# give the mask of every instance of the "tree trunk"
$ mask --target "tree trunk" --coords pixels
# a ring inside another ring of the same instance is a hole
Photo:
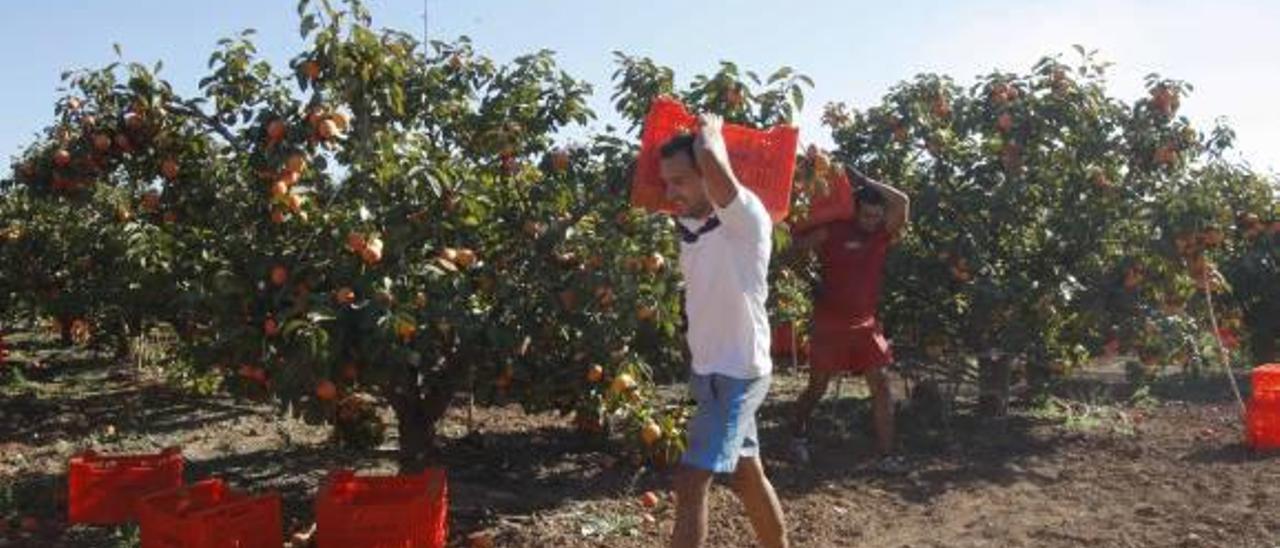
[[[425,401],[414,392],[407,391],[394,397],[392,404],[397,420],[399,450],[398,455],[398,463],[401,474],[413,474],[421,472],[427,466],[430,447],[433,442],[434,423],[427,425]]]
[[[1277,358],[1277,339],[1280,338],[1280,323],[1269,325],[1260,322],[1257,328],[1252,328],[1251,341],[1251,347],[1255,364],[1259,364],[1275,363]]]
[[[72,321],[70,317],[59,316],[58,318],[60,331],[60,342],[63,347],[69,347],[73,345],[72,328]]]
[[[1010,398],[1012,369],[1008,357],[995,355],[989,353],[979,357],[979,391],[978,410],[980,415],[989,418],[1006,417]]]
[[[404,375],[399,384],[399,392],[393,398],[392,405],[396,415],[399,440],[398,464],[402,474],[420,473],[431,463],[439,460],[435,441],[436,427],[447,411],[458,388],[462,375],[459,367],[446,368],[446,373],[427,382],[420,376],[416,367],[411,365],[405,368]]]

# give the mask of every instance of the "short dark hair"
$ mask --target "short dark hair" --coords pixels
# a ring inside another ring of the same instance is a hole
[[[884,206],[886,203],[884,196],[879,190],[868,186],[860,186],[854,194],[855,204],[863,204],[875,206]]]
[[[695,137],[692,133],[680,133],[670,139],[660,147],[660,157],[663,159],[671,158],[682,153],[686,154],[696,169],[697,163],[696,156],[694,151]]]

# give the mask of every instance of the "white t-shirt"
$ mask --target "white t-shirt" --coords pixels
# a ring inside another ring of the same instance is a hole
[[[741,379],[750,379],[771,374],[770,333],[766,304],[768,296],[768,268],[771,252],[772,220],[757,195],[740,185],[735,200],[723,209],[716,207],[715,213],[721,225],[701,235],[692,244],[681,241],[680,267],[685,283],[685,308],[688,319],[688,340],[692,355],[692,367],[695,373],[703,375],[715,373]],[[706,224],[704,219],[677,219],[690,232],[696,233]]]

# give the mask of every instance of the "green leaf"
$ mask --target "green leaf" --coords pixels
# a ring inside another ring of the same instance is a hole
[[[307,14],[302,19],[300,25],[300,36],[305,39],[306,37],[318,27],[318,23],[314,14]]]

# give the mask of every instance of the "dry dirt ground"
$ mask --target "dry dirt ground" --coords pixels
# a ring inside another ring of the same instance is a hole
[[[867,404],[856,382],[847,382],[819,408],[812,466],[803,469],[786,461],[785,418],[804,378],[780,372],[761,419],[766,465],[781,498],[794,547],[1019,546],[1038,547],[1167,546],[1276,547],[1280,539],[1280,459],[1251,453],[1241,446],[1239,419],[1224,378],[1196,382],[1168,379],[1153,386],[1148,397],[1135,398],[1122,383],[1081,382],[1066,387],[1050,403],[1019,408],[1006,420],[984,421],[959,412],[947,427],[926,428],[903,410],[901,439],[910,472],[889,476],[868,468]],[[375,453],[353,454],[327,445],[327,430],[283,418],[269,407],[220,397],[197,397],[118,363],[90,354],[53,348],[52,342],[29,334],[9,336],[27,382],[4,384],[10,372],[0,372],[0,510],[10,530],[0,533],[0,546],[135,546],[137,530],[64,526],[66,459],[85,447],[107,452],[139,452],[177,445],[185,450],[188,480],[218,475],[247,490],[277,490],[283,495],[286,527],[292,531],[311,523],[312,496],[325,471],[338,467],[393,471],[394,441]],[[637,467],[608,453],[606,444],[577,434],[566,417],[524,414],[516,407],[477,409],[469,428],[465,408],[459,405],[442,427],[451,501],[451,545],[465,546],[468,534],[483,530],[500,546],[567,547],[662,547],[672,524],[668,472]],[[710,547],[752,546],[752,533],[729,489],[714,488]],[[638,499],[646,489],[661,494],[658,508],[645,511]],[[38,532],[13,531],[27,515],[39,519]]]

